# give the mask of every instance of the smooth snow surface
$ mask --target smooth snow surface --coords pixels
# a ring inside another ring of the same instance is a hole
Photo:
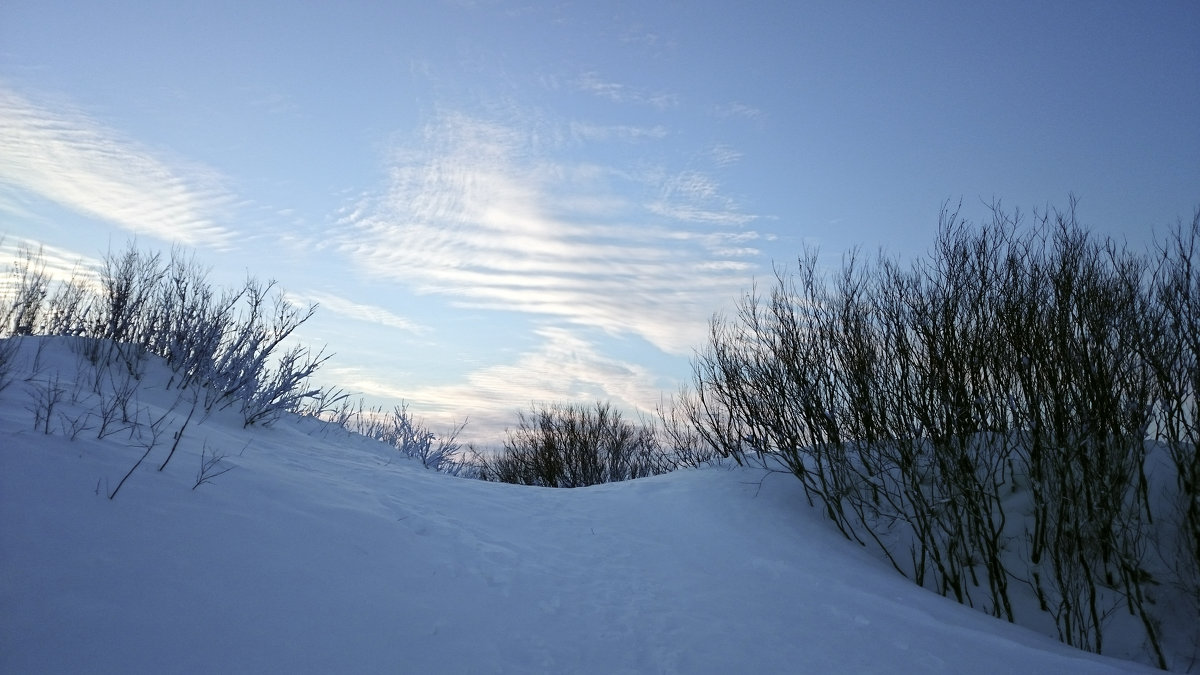
[[[561,490],[490,484],[432,473],[386,447],[309,419],[286,418],[271,427],[245,429],[230,410],[188,425],[172,461],[158,473],[191,403],[179,403],[157,445],[112,501],[106,496],[145,450],[128,432],[97,440],[94,428],[67,439],[68,418],[87,408],[88,385],[59,404],[50,436],[35,428],[29,371],[35,339],[20,349],[18,376],[0,395],[0,673],[1095,673],[1150,672],[1141,666],[1079,652],[1033,632],[988,617],[914,586],[869,553],[842,538],[804,499],[797,480],[752,470],[711,468],[592,488]],[[74,386],[81,365],[61,339],[45,345],[34,381]],[[165,388],[169,373],[148,363],[136,403],[157,419],[181,394]],[[233,470],[193,490],[204,448],[229,455],[219,465]]]

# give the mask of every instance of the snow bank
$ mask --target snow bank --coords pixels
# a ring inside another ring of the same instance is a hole
[[[169,376],[159,364],[147,363],[135,397],[147,420],[162,418],[158,443],[112,501],[107,495],[149,446],[148,435],[131,430],[100,439],[81,414],[102,398],[90,388],[91,375],[64,341],[27,339],[16,354],[16,377],[0,396],[0,671],[16,673],[307,673],[527,673],[707,673],[756,672],[821,673],[1148,673],[1138,665],[1087,654],[923,591],[839,535],[808,506],[793,478],[740,469],[713,468],[575,490],[540,489],[463,480],[427,471],[382,445],[308,419],[284,419],[272,427],[243,429],[239,418],[219,414],[188,424],[168,467],[157,472],[188,412],[186,394],[165,388]],[[33,428],[39,385],[56,381],[65,394],[52,413],[51,435]],[[203,460],[215,452],[228,472],[194,488]]]

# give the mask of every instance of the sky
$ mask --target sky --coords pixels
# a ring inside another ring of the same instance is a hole
[[[959,204],[969,220],[986,221],[993,201],[1028,214],[1079,199],[1078,217],[1093,231],[1141,246],[1200,207],[1200,4],[1193,2],[760,2],[506,2],[500,1],[107,3],[7,0],[0,4],[0,229],[6,249],[34,241],[62,274],[133,242],[147,252],[186,246],[221,285],[239,285],[247,275],[277,280],[293,300],[321,305],[299,337],[335,353],[321,376],[382,406],[403,402],[435,429],[468,419],[463,438],[490,442],[532,403],[609,400],[631,414],[650,410],[690,378],[689,357],[706,342],[707,321],[812,245],[832,269],[850,247],[912,258],[930,250],[943,203]]]

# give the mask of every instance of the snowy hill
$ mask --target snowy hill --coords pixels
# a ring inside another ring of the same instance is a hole
[[[568,673],[1114,673],[1151,671],[1137,664],[1085,654],[1034,632],[999,621],[916,587],[869,553],[845,540],[805,502],[797,480],[746,469],[710,468],[591,488],[557,490],[484,483],[430,472],[385,446],[308,418],[286,417],[272,426],[246,428],[232,411],[188,417],[194,392],[169,389],[170,372],[154,360],[141,363],[138,379],[125,378],[117,364],[97,372],[62,339],[25,339],[8,359],[7,385],[0,396],[0,673]],[[103,433],[100,411],[128,383],[128,421],[111,418]],[[112,500],[108,497],[142,456],[146,456]]]

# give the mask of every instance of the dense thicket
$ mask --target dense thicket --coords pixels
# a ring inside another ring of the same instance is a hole
[[[548,487],[579,487],[632,479],[664,473],[676,467],[661,448],[652,427],[627,422],[610,404],[598,402],[593,406],[566,404],[535,406],[531,412],[519,412],[516,426],[507,430],[507,437],[501,449],[493,454],[477,454],[477,475],[484,480]]]
[[[1149,652],[1161,668],[1168,666],[1161,639],[1160,612],[1200,618],[1200,460],[1197,456],[1197,393],[1200,389],[1200,270],[1196,269],[1200,213],[1146,255],[1090,235],[1077,222],[1071,210],[1040,214],[1031,228],[997,208],[992,223],[975,229],[945,210],[931,255],[907,266],[883,256],[870,265],[853,253],[830,279],[821,274],[815,252],[807,252],[790,273],[779,272],[769,296],[747,293],[734,316],[713,319],[708,347],[694,359],[694,384],[680,402],[702,440],[721,455],[779,463],[803,482],[806,492],[848,538],[880,548],[897,570],[949,597],[1013,621],[1012,583],[1030,586],[1068,644],[1102,652],[1109,618],[1121,610],[1137,618]]]
[[[458,473],[490,481],[547,487],[571,488],[628,480],[661,474],[685,467],[698,467],[718,459],[716,453],[699,442],[687,419],[674,407],[665,407],[659,411],[658,424],[644,419],[636,423],[628,421],[609,402],[597,402],[592,405],[554,403],[518,412],[516,426],[508,428],[503,446],[495,451],[471,450],[468,466],[460,467]]]

